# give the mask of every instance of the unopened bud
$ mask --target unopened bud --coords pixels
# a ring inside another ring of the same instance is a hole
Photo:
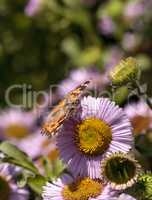
[[[139,67],[137,62],[135,58],[130,57],[126,59],[121,61],[118,65],[116,65],[112,71],[110,73],[110,78],[113,84],[116,85],[123,85],[129,82],[131,82],[138,79],[139,77]]]
[[[131,188],[126,192],[130,194],[133,196],[138,199],[139,198],[141,200],[152,200],[152,175],[151,173],[147,173],[145,174],[141,174],[138,178],[137,183]]]

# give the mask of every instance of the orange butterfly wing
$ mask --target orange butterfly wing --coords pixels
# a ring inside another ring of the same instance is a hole
[[[91,81],[86,81],[73,90],[67,95],[66,95],[64,99],[60,101],[58,105],[54,107],[54,108],[48,116],[46,122],[43,124],[42,129],[42,133],[43,133],[49,136],[56,135],[58,131],[58,130],[61,126],[65,120],[66,119],[70,116],[72,112],[75,108],[79,101],[79,100],[83,93],[86,88],[90,82]]]

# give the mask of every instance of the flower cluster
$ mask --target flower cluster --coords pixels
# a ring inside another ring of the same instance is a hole
[[[152,166],[151,162],[152,154],[152,104],[151,99],[148,95],[145,86],[140,83],[140,68],[136,60],[130,57],[123,60],[111,69],[106,70],[102,73],[92,68],[75,70],[72,70],[68,78],[60,82],[59,87],[55,89],[52,94],[47,93],[46,103],[44,107],[36,105],[33,110],[27,110],[11,108],[5,110],[1,110],[0,115],[0,199],[5,200],[27,200],[31,199],[35,200],[39,199],[48,200],[152,200]],[[43,135],[43,127],[47,131],[49,138]],[[40,105],[43,105],[44,99],[40,100]],[[55,108],[50,106],[51,99]],[[46,110],[48,115],[46,120]]]
[[[73,200],[104,199],[109,199],[116,196],[120,191],[132,186],[136,181],[141,170],[140,166],[135,159],[126,154],[133,148],[134,144],[131,124],[123,110],[120,108],[113,102],[106,98],[97,98],[89,96],[83,98],[80,102],[80,104],[73,115],[63,123],[61,128],[58,133],[57,140],[57,146],[59,150],[61,159],[64,161],[71,175],[64,175],[52,184],[48,182],[44,188],[42,196],[44,200],[51,199]]]

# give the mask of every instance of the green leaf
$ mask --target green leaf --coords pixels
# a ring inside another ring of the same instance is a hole
[[[22,188],[26,186],[27,182],[27,179],[23,176],[25,175],[21,174],[17,177],[17,183],[18,187]]]
[[[52,172],[54,176],[54,178],[58,178],[62,173],[65,169],[65,166],[61,160],[57,159],[56,162],[55,160],[53,164],[52,162]]]
[[[31,177],[35,177],[36,176],[32,173],[26,170],[23,170],[22,173],[17,176],[17,185],[21,188],[25,187],[27,183],[29,178]]]
[[[65,165],[63,164],[61,160],[57,159],[53,161],[50,161],[48,158],[44,157],[42,159],[43,167],[45,172],[45,176],[49,179],[51,179],[58,178],[62,173],[65,169]]]
[[[40,195],[41,193],[42,195],[42,187],[46,184],[47,180],[46,178],[40,175],[36,175],[36,176],[32,178],[31,176],[28,180],[28,184],[31,189],[35,192]]]
[[[0,144],[0,151],[4,153],[6,156],[3,160],[4,162],[8,162],[22,167],[34,173],[35,174],[39,174],[38,170],[34,165],[31,159],[23,152],[14,145],[6,141]]]

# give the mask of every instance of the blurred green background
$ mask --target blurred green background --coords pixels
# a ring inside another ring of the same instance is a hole
[[[1,0],[0,3],[0,102],[1,106],[5,106],[4,95],[7,88],[13,84],[20,84],[24,83],[31,84],[34,90],[44,90],[48,88],[50,84],[56,84],[67,76],[70,70],[74,68],[87,67],[93,66],[97,68],[102,72],[110,68],[122,58],[129,56],[133,56],[138,59],[144,72],[141,79],[148,81],[149,92],[151,92],[152,60],[151,56],[152,54],[152,2],[148,0],[88,0]],[[13,97],[15,102],[20,98],[20,90]]]

